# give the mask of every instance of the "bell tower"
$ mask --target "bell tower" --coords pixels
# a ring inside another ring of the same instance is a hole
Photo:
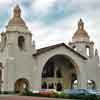
[[[32,45],[34,45],[35,45],[35,43],[33,44],[32,41],[32,34],[29,30],[24,21],[21,15],[21,10],[19,6],[20,5],[16,5],[13,10],[12,18],[10,19],[7,26],[6,27],[6,32],[2,33],[2,37],[3,43],[2,48],[3,50],[5,46],[5,42],[9,47],[10,44],[10,46],[12,45],[14,49],[15,47],[17,51],[18,48],[20,51],[25,51],[26,49],[28,53],[28,51],[30,52],[34,52],[35,50],[35,46],[34,49]]]
[[[94,42],[89,40],[91,39],[90,38],[88,34],[85,30],[84,27],[84,23],[82,19],[80,19],[77,26],[78,26],[78,28],[74,34],[72,38],[72,42],[69,43],[70,46],[75,50],[81,54],[87,57],[93,57],[94,53],[94,49],[93,45],[94,47]]]
[[[16,5],[13,10],[13,14],[11,19],[9,21],[7,26],[6,27],[6,31],[0,35],[2,36],[1,40],[2,38],[2,49],[1,49],[3,54],[2,54],[4,58],[1,59],[5,59],[4,64],[5,68],[4,66],[4,82],[3,86],[4,90],[9,91],[13,91],[15,87],[16,88],[14,84],[15,84],[16,81],[21,79],[22,81],[22,79],[27,80],[28,86],[29,88],[33,88],[31,86],[33,82],[33,76],[34,70],[33,70],[35,66],[34,61],[35,63],[34,57],[33,59],[32,54],[36,51],[35,46],[34,47],[32,46],[35,45],[35,42],[33,45],[32,41],[32,34],[29,30],[24,21],[21,15],[21,10],[19,6],[20,5]]]

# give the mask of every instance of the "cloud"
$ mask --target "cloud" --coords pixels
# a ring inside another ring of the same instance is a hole
[[[5,4],[3,5],[7,4],[11,4],[14,0],[1,0],[0,3],[1,4]]]
[[[55,22],[55,24],[51,25],[47,26],[49,25],[42,24],[44,23],[38,21],[34,21],[30,23],[28,23],[28,25],[30,29],[33,34],[33,40],[34,38],[36,42],[36,46],[37,48],[44,47],[50,45],[56,44],[58,43],[65,42],[67,44],[70,40],[71,42],[71,39],[77,28],[77,23],[80,17],[81,16],[77,14],[75,15],[71,16],[73,17],[66,18],[66,17],[63,19],[59,21]],[[98,43],[100,35],[99,34],[99,29],[100,31],[99,27],[100,23],[99,22],[97,25],[95,21],[90,21],[92,20],[87,19],[87,16],[86,19],[84,15],[83,17],[84,14],[83,14],[82,17],[85,24],[85,28],[89,35],[90,35],[91,39],[92,40],[96,43],[95,47],[99,47],[98,48],[100,51],[99,41]],[[95,22],[95,24],[93,23]],[[98,20],[97,21],[98,23]]]
[[[33,0],[32,5],[30,5],[31,7],[30,9],[32,10],[26,9],[28,10],[27,14],[28,12],[29,17],[32,17],[27,19],[31,19],[41,21],[45,23],[46,24],[52,24],[61,19],[62,21],[62,18],[67,17],[65,18],[70,17],[74,15],[78,15],[77,14],[81,16],[82,13],[82,16],[84,12],[84,14],[87,18],[89,14],[89,16],[93,15],[94,17],[95,13],[97,14],[99,13],[100,5],[99,7],[100,3],[98,0],[94,1],[96,0],[76,0],[78,1],[74,0],[69,0],[71,1],[67,0]],[[31,20],[29,20],[31,21],[33,20]]]
[[[18,0],[18,1],[20,4],[22,9],[22,13],[24,18],[27,23],[27,25],[32,32],[33,33],[33,37],[36,41],[37,48],[42,47],[49,45],[50,45],[61,42],[65,42],[68,43],[71,39],[72,35],[73,35],[77,28],[77,22],[80,18],[81,16],[84,21],[85,25],[85,27],[87,31],[91,37],[91,40],[93,40],[97,43],[96,44],[100,51],[99,40],[100,34],[99,36],[100,27],[99,29],[100,23],[100,1],[98,0]],[[14,3],[14,0],[2,0],[4,1],[0,1],[0,8],[3,7],[3,9],[0,9],[1,11],[0,15],[2,16],[2,18],[0,17],[1,21],[0,25],[1,27],[5,24],[5,20],[7,21],[11,14],[11,10],[10,10]],[[8,6],[3,6],[6,5]],[[10,11],[10,15],[9,13]]]
[[[34,1],[35,0],[19,0],[20,4],[24,6],[25,7],[30,7]]]
[[[74,33],[77,26],[74,24],[71,23],[73,23],[73,19],[72,21],[71,18],[68,20],[65,19],[67,18],[63,19],[59,21],[52,25],[48,26],[44,24],[37,21],[29,22],[27,22],[27,27],[28,25],[30,30],[33,34],[33,40],[34,38],[36,42],[36,46],[37,48],[44,47],[50,45],[51,45],[63,42],[68,43],[68,41],[70,41],[73,34]],[[66,23],[70,23],[70,24],[66,24]]]
[[[48,13],[49,10],[53,5],[56,1],[57,0],[34,0],[32,4],[32,8],[34,11],[34,13],[37,13],[41,15],[42,13],[42,15]]]
[[[76,0],[78,1],[72,0],[70,4],[70,6],[72,6],[75,10],[75,7],[77,11],[94,11],[96,9],[100,8],[99,4],[100,6],[100,1],[98,0]]]

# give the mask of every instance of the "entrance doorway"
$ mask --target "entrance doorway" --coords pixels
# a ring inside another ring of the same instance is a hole
[[[46,64],[44,65],[42,73],[42,81],[41,88],[44,88],[45,86],[45,89],[51,89],[51,87],[49,85],[52,83],[53,84],[52,89],[56,89],[57,91],[61,91],[65,89],[67,89],[74,88],[73,84],[76,79],[77,81],[77,74],[78,74],[76,70],[78,69],[76,69],[76,65],[69,57],[62,55],[58,55],[54,56],[48,60]],[[43,86],[44,81],[45,83]]]
[[[62,91],[62,85],[59,81],[59,83],[57,83],[56,90],[58,91]]]
[[[23,78],[19,79],[15,82],[15,92],[21,92],[28,91],[29,87],[29,83],[28,80],[27,80]]]

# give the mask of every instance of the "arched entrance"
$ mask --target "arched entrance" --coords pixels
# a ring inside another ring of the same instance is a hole
[[[27,80],[23,78],[19,79],[15,82],[15,92],[20,92],[27,91],[29,88],[29,84],[28,80]]]
[[[58,91],[62,91],[62,85],[59,81],[56,86],[56,90]]]
[[[62,55],[56,55],[54,56],[47,61],[43,69],[42,74],[42,85],[45,81],[46,84],[45,89],[56,89],[58,91],[62,91],[63,89],[74,88],[74,81],[77,80],[78,80],[78,67],[74,62],[73,60],[66,56]],[[52,88],[49,88],[49,84],[51,83],[53,84]],[[43,88],[43,87],[41,84],[41,88]]]
[[[96,86],[95,81],[91,80],[88,80],[87,84],[87,88],[90,89],[96,89]]]

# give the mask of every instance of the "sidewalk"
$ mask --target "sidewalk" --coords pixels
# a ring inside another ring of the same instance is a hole
[[[0,96],[0,100],[70,100],[70,99],[65,99],[55,98],[47,98],[39,97],[35,97],[23,96],[9,96],[11,95],[7,96],[2,96],[4,95]],[[71,99],[71,100],[73,100],[75,99]]]

